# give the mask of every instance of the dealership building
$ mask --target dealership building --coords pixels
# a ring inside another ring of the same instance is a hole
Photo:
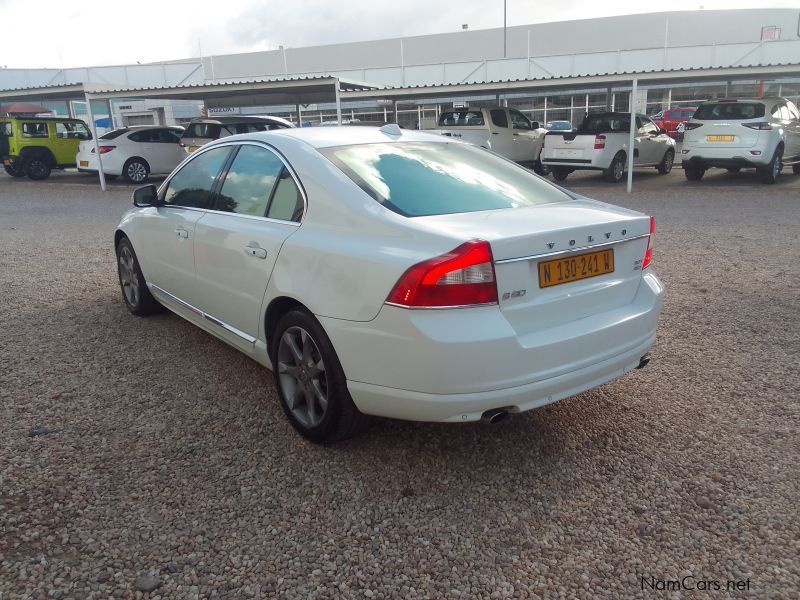
[[[338,120],[396,121],[407,127],[430,126],[445,107],[501,103],[518,108],[535,120],[580,120],[586,112],[609,109],[628,110],[632,107],[651,114],[670,106],[692,106],[707,98],[783,95],[797,102],[800,97],[800,9],[749,9],[667,12],[535,24],[480,30],[463,29],[450,33],[300,48],[284,47],[269,51],[197,57],[148,64],[62,69],[0,69],[0,103],[22,98],[38,103],[58,113],[85,114],[85,102],[52,91],[80,84],[86,90],[116,91],[95,113],[95,119],[111,111],[114,125],[182,123],[199,114],[277,114],[307,125]],[[329,76],[359,85],[343,86],[335,101],[308,102],[299,96],[293,103],[244,105],[235,99],[208,102],[162,91],[247,82],[312,80]],[[640,80],[636,95],[631,93],[633,79]]]

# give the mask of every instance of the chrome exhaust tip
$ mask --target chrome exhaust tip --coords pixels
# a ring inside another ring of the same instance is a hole
[[[641,357],[638,366],[636,367],[637,369],[641,369],[648,365],[650,361],[650,354],[648,353]]]
[[[510,414],[504,409],[490,409],[483,413],[481,419],[485,422],[492,424],[496,424],[506,419]]]

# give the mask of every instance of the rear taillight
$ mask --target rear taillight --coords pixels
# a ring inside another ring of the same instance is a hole
[[[655,221],[653,215],[650,218],[650,231],[648,240],[648,244],[647,249],[643,261],[642,269],[647,268],[650,264],[652,260],[652,256],[654,247],[655,225]]]
[[[469,306],[497,303],[498,299],[492,253],[488,242],[481,240],[472,240],[461,245],[450,252],[419,263],[409,268],[401,277],[387,298],[386,302],[403,307],[413,308]]]
[[[116,146],[101,146],[99,147],[100,151],[100,154],[106,154],[116,148]],[[96,152],[95,148],[92,148],[91,153],[95,153]]]
[[[698,123],[686,122],[684,126],[686,131],[696,129],[703,126],[701,123]]]
[[[605,148],[606,136],[602,134],[598,134],[595,136],[594,149],[603,149]]]
[[[748,123],[742,123],[743,126],[746,127],[757,130],[772,130],[772,125],[768,122],[752,122]]]

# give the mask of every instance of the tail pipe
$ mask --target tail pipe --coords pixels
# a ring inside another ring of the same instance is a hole
[[[496,424],[506,419],[509,415],[508,411],[501,408],[491,409],[484,412],[481,417],[482,421],[492,424]]]
[[[649,353],[642,356],[638,365],[636,368],[641,369],[648,365],[650,361],[650,355]]]

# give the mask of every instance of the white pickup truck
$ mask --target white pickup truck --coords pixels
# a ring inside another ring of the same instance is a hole
[[[442,113],[435,127],[431,132],[453,137],[489,149],[498,154],[521,164],[533,167],[534,171],[540,174],[544,174],[540,160],[542,145],[546,131],[535,121],[531,121],[520,111],[503,107],[480,107],[476,108],[456,108]]]
[[[542,159],[543,166],[551,168],[555,179],[562,181],[573,171],[583,169],[602,170],[605,178],[612,182],[619,182],[626,172],[630,130],[630,117],[628,113],[609,112],[589,114],[578,129],[566,132],[549,130],[545,138]],[[645,115],[637,115],[634,136],[634,167],[655,167],[662,175],[671,172],[675,156],[675,141],[666,134],[665,130],[658,127]]]

